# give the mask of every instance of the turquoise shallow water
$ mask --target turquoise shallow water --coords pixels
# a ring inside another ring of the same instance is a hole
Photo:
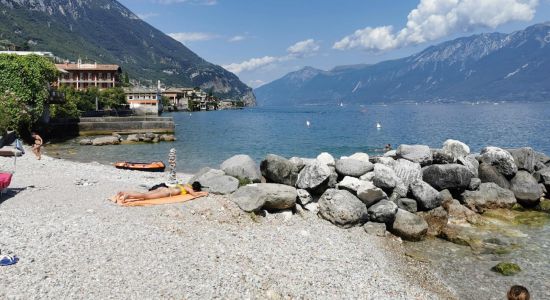
[[[372,106],[315,106],[284,108],[259,108],[240,110],[185,113],[186,112],[167,113],[162,116],[174,116],[178,141],[174,143],[149,144],[96,147],[78,147],[74,141],[50,148],[50,153],[57,153],[62,157],[76,160],[109,163],[120,160],[137,161],[166,160],[169,149],[174,146],[178,151],[178,172],[193,172],[204,166],[217,167],[222,161],[236,154],[248,154],[259,162],[268,152],[288,157],[294,156],[313,157],[324,151],[330,152],[336,157],[362,151],[373,154],[389,142],[395,147],[401,143],[416,144],[426,144],[432,147],[439,147],[448,138],[458,139],[470,145],[473,151],[478,151],[485,146],[517,147],[527,145],[550,154],[550,103],[534,104],[482,104],[478,105],[464,104],[435,104]],[[376,129],[376,123],[380,123],[382,128]],[[305,126],[308,120],[311,127]]]

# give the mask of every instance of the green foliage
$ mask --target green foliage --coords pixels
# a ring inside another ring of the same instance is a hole
[[[0,54],[0,89],[3,93],[0,97],[1,104],[0,118],[4,127],[0,129],[4,130],[7,128],[13,129],[20,133],[27,130],[37,122],[43,114],[45,105],[49,95],[49,84],[55,81],[58,72],[55,66],[49,59],[35,55],[22,56],[14,55]]]
[[[65,104],[52,105],[50,111],[52,118],[78,118],[81,112],[96,110],[96,98],[97,98],[99,109],[116,109],[122,105],[126,104],[126,100],[123,88],[118,87],[107,89],[101,91],[94,87],[80,91],[70,86],[62,86],[59,90],[65,94]]]
[[[123,84],[125,87],[129,87],[130,86],[130,82],[128,72],[124,72],[123,79]]]
[[[162,103],[164,107],[169,107],[170,105],[170,100],[169,98],[165,96],[161,96],[161,103]]]

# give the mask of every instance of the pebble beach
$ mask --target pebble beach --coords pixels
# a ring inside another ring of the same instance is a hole
[[[120,190],[143,190],[148,186],[166,181],[166,173],[143,173],[116,169],[111,166],[94,163],[79,163],[44,156],[39,162],[30,152],[18,159],[13,180],[7,193],[0,198],[0,249],[4,255],[16,255],[21,259],[16,265],[0,268],[0,299],[209,299],[213,298],[240,299],[456,299],[456,293],[434,274],[429,263],[418,261],[405,255],[402,241],[397,238],[386,238],[369,235],[360,227],[345,229],[339,228],[305,210],[294,214],[270,214],[263,216],[243,212],[226,196],[213,195],[184,203],[147,207],[120,207],[107,199]],[[14,171],[13,159],[0,157],[0,170]],[[182,180],[190,178],[191,174],[178,174]]]

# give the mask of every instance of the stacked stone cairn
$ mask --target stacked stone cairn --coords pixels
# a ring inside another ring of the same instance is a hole
[[[288,159],[270,153],[261,163],[259,173],[252,159],[245,155],[238,155],[222,163],[221,170],[203,169],[191,181],[197,180],[217,193],[231,194],[231,198],[243,211],[256,213],[290,210],[297,212],[309,211],[340,227],[363,226],[368,233],[384,236],[387,231],[406,240],[417,241],[424,239],[427,235],[442,237],[452,241],[460,239],[456,224],[464,223],[477,224],[486,210],[499,208],[510,209],[517,204],[527,207],[537,207],[542,196],[550,197],[550,157],[529,148],[509,149],[486,147],[478,154],[472,154],[467,144],[454,140],[446,140],[440,149],[432,149],[424,145],[402,145],[380,157],[371,157],[363,152],[335,160],[329,153],[323,153],[314,159],[293,157]],[[237,178],[246,178],[254,184],[240,185]]]

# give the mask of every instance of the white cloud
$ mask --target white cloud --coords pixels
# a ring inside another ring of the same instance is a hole
[[[304,57],[318,51],[320,48],[319,44],[313,39],[308,39],[296,43],[287,48],[287,54],[283,56],[273,57],[275,56],[266,56],[259,58],[253,58],[243,62],[239,63],[234,63],[227,65],[222,66],[229,71],[238,74],[245,71],[250,71],[254,70],[274,64],[274,63],[286,61]]]
[[[334,49],[343,50],[357,48],[368,50],[388,50],[435,40],[459,32],[469,32],[477,28],[493,28],[512,21],[530,21],[534,16],[539,0],[420,0],[418,6],[408,14],[406,27],[395,33],[392,26],[370,27],[360,29],[338,41],[333,45]]]
[[[271,56],[266,56],[259,58],[253,58],[243,62],[239,63],[234,63],[227,65],[222,66],[227,70],[236,74],[240,73],[244,71],[249,71],[257,69],[274,63],[280,60],[280,58]]]
[[[168,35],[181,43],[199,41],[205,41],[214,39],[218,38],[218,36],[214,34],[199,32],[181,32],[179,33],[169,33]]]
[[[229,42],[237,42],[242,41],[246,39],[246,37],[242,35],[237,35],[235,36],[234,36],[228,39]]]
[[[159,16],[159,14],[157,13],[138,13],[137,15],[140,19],[144,20],[155,17]]]
[[[318,51],[320,48],[319,44],[313,39],[308,39],[296,43],[293,45],[287,48],[287,52],[291,55],[301,57]]]

